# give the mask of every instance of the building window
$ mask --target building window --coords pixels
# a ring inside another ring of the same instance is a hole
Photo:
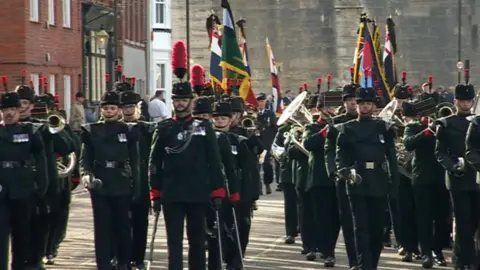
[[[166,84],[165,79],[166,81],[166,73],[165,75],[166,69],[166,65],[163,63],[157,63],[156,68],[156,90],[165,90]]]
[[[48,0],[48,24],[51,25],[55,25],[55,0]]]
[[[160,24],[164,25],[165,24],[166,6],[166,0],[155,0],[155,24]]]
[[[40,78],[39,74],[32,73],[31,75],[30,73],[30,80],[33,86],[35,92],[38,96],[40,94],[39,92],[40,82]]]
[[[30,21],[34,22],[38,22],[39,20],[39,0],[29,0],[30,14]]]
[[[71,0],[62,0],[63,21],[63,27],[68,28],[72,27],[71,26]]]
[[[49,76],[49,93],[51,93],[53,95],[57,94],[56,93],[56,78],[54,74],[53,74]]]
[[[71,76],[69,75],[64,75],[63,77],[64,83],[63,102],[63,108],[65,109],[67,117],[67,121],[68,121],[70,114],[71,93],[72,89],[71,88],[72,84],[71,83]]]

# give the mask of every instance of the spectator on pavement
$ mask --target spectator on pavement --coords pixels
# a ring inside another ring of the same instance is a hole
[[[164,101],[163,102],[163,97],[164,91],[158,89],[155,93],[155,97],[153,98],[152,99],[148,105],[148,112],[152,121],[157,122],[161,121],[167,118],[169,114],[168,111],[167,107]]]
[[[83,93],[79,91],[76,95],[71,107],[70,117],[70,121],[69,123],[72,129],[76,131],[80,131],[81,129],[81,125],[85,123],[86,119],[84,105],[85,97]]]

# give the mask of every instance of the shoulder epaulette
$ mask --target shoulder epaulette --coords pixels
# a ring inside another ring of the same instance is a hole
[[[158,128],[170,125],[172,123],[173,123],[174,120],[171,118],[166,118],[168,119],[164,119],[157,123],[156,127],[160,127]]]

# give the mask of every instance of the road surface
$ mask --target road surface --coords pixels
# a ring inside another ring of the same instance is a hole
[[[307,270],[312,269],[325,269],[320,261],[309,262],[300,254],[301,246],[300,238],[297,238],[297,243],[293,245],[287,245],[283,243],[284,228],[283,215],[283,201],[281,192],[274,192],[273,194],[262,196],[258,203],[259,209],[254,212],[250,242],[246,255],[246,269],[252,270],[271,269]],[[93,240],[93,227],[89,196],[83,192],[73,196],[71,214],[67,236],[59,251],[56,265],[48,267],[48,269],[95,269],[95,264]],[[422,269],[419,261],[412,263],[403,263],[393,249],[385,249],[382,254],[380,270],[409,270]],[[151,269],[167,269],[167,246],[163,221],[161,220],[155,243],[154,261]],[[348,265],[344,247],[340,236],[336,251],[337,263],[335,269],[348,269]],[[447,252],[446,256],[451,257],[451,253]],[[437,269],[450,269],[446,267]],[[150,234],[152,229],[150,225]]]

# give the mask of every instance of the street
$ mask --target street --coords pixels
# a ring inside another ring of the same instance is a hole
[[[283,197],[281,192],[274,192],[273,194],[262,196],[258,203],[258,210],[254,212],[254,218],[252,224],[252,231],[246,255],[246,269],[288,269],[292,270],[325,269],[319,261],[307,262],[301,254],[301,244],[298,237],[295,245],[284,245],[283,240],[284,233],[283,210]],[[72,208],[67,236],[60,249],[56,265],[47,269],[95,269],[94,247],[93,240],[93,227],[89,196],[84,191],[72,197]],[[167,269],[167,246],[163,221],[161,220],[161,224],[157,233],[155,245],[154,261],[151,269]],[[380,269],[407,270],[422,269],[419,261],[410,264],[401,262],[399,257],[393,249],[385,249],[382,255]],[[348,265],[341,235],[336,250],[337,263],[335,269],[348,269]],[[445,253],[449,260],[451,256],[450,251]],[[450,269],[446,267],[435,269]],[[150,222],[153,223],[153,215]]]

